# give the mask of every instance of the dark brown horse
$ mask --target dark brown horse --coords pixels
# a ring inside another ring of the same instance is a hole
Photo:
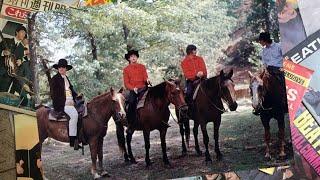
[[[182,90],[178,81],[173,82],[165,81],[158,85],[149,88],[148,93],[146,97],[145,103],[143,107],[137,110],[137,120],[133,126],[133,130],[128,132],[126,137],[128,149],[128,153],[130,161],[134,163],[136,162],[134,157],[132,153],[131,144],[132,136],[135,130],[142,131],[144,136],[146,156],[145,157],[145,161],[147,166],[152,165],[149,157],[150,141],[150,132],[157,129],[160,133],[161,144],[163,156],[163,161],[166,166],[170,164],[167,156],[166,149],[166,140],[165,140],[168,124],[170,114],[169,107],[168,107],[170,103],[174,104],[176,108],[178,108],[181,113],[179,114],[186,114],[188,109],[184,99]]]
[[[284,151],[285,141],[285,128],[284,117],[285,111],[284,107],[286,99],[286,95],[281,89],[281,83],[276,77],[271,75],[265,70],[261,74],[253,75],[249,70],[250,82],[250,90],[252,98],[252,105],[255,111],[261,111],[260,118],[264,127],[265,132],[265,136],[266,150],[265,158],[269,159],[271,158],[270,151],[270,127],[269,123],[272,118],[276,119],[278,123],[279,133],[280,147],[280,151],[279,155],[282,159],[286,155]]]
[[[101,175],[107,175],[106,171],[103,171],[103,139],[106,134],[108,121],[112,116],[115,121],[117,128],[117,134],[118,142],[124,141],[124,135],[118,132],[123,132],[123,127],[120,122],[120,118],[124,117],[125,113],[124,109],[120,100],[121,94],[117,93],[111,88],[110,92],[105,93],[94,98],[87,104],[88,111],[88,115],[82,119],[83,137],[82,141],[84,144],[88,143],[90,148],[92,163],[91,173],[92,173],[95,179],[101,177],[97,172],[96,163],[98,156],[99,162],[99,167],[102,171]],[[37,116],[39,135],[41,145],[48,136],[62,142],[69,142],[68,129],[68,122],[62,122],[52,121],[48,120],[49,109],[45,107],[41,107],[36,111]],[[126,148],[119,144],[120,149],[122,150],[125,155],[126,160]]]
[[[219,148],[219,129],[221,121],[221,114],[225,112],[223,105],[222,100],[226,102],[228,106],[231,111],[235,111],[237,108],[234,86],[233,82],[231,78],[233,74],[233,69],[227,75],[221,70],[219,75],[202,81],[199,88],[197,95],[194,101],[193,115],[190,118],[194,120],[194,125],[193,130],[195,141],[195,149],[198,155],[201,155],[202,153],[199,147],[198,138],[198,129],[200,124],[203,136],[203,141],[206,149],[205,156],[205,162],[212,162],[211,157],[208,148],[209,138],[206,127],[207,127],[207,123],[212,122],[214,123],[214,130],[215,150],[218,160],[222,160],[222,155]],[[183,154],[186,154],[187,151],[184,139],[184,132],[186,136],[187,144],[188,144],[190,132],[189,119],[184,119],[186,120],[181,120],[180,131],[182,138],[182,142]],[[183,125],[186,129],[184,130]]]

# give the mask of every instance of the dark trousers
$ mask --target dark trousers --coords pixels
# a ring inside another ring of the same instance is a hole
[[[195,88],[194,85],[194,81],[188,80],[186,82],[186,97],[185,99],[187,104],[190,105],[192,104],[193,98],[193,93]]]
[[[128,107],[127,118],[129,124],[133,124],[135,122],[136,118],[136,110],[138,101],[138,97],[144,93],[147,89],[148,88],[140,88],[142,89],[138,89],[138,94],[136,94],[132,89],[129,93],[129,96],[127,98]]]
[[[281,85],[281,86],[285,88],[285,79],[284,72],[279,70],[280,69],[279,67],[269,66],[268,65],[267,69],[269,73],[277,78]]]
[[[281,72],[279,67],[269,66],[268,65],[267,70],[272,76],[276,77],[276,78],[280,83],[280,85],[282,87],[278,87],[281,88],[282,92],[283,96],[282,98],[283,98],[284,105],[283,107],[285,112],[288,112],[287,102],[286,93],[285,76],[283,71],[282,70]]]
[[[11,77],[6,73],[2,74],[4,75],[0,75],[0,83],[1,81],[0,86],[0,92],[6,92],[8,91],[13,78]]]

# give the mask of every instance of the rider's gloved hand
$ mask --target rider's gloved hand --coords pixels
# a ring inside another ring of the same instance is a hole
[[[204,74],[202,71],[200,71],[197,73],[197,77],[201,78]]]
[[[136,87],[132,90],[137,94],[138,94],[138,88]]]

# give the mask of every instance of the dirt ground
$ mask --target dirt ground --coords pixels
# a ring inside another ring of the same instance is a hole
[[[142,132],[135,132],[132,142],[133,152],[138,163],[136,164],[126,164],[118,148],[113,120],[110,120],[107,135],[104,140],[104,157],[103,161],[104,165],[104,169],[108,171],[112,179],[167,179],[208,174],[214,172],[222,172],[238,170],[256,169],[258,167],[267,167],[291,163],[293,155],[288,122],[286,122],[286,147],[287,159],[283,161],[277,160],[277,124],[275,120],[271,121],[272,140],[273,152],[272,150],[273,159],[269,161],[264,160],[264,131],[261,123],[259,117],[252,115],[249,101],[243,100],[236,112],[228,112],[223,115],[220,130],[220,149],[224,156],[223,160],[219,162],[215,159],[213,133],[213,124],[209,123],[207,127],[210,139],[210,152],[214,163],[207,165],[204,160],[204,156],[197,156],[194,147],[194,141],[192,133],[187,156],[181,157],[181,138],[178,125],[171,119],[169,123],[171,127],[168,130],[166,137],[168,157],[172,165],[172,168],[167,168],[163,165],[159,131],[152,131],[150,139],[151,143],[150,154],[150,158],[153,163],[150,168],[146,168],[144,158],[145,153],[143,136]],[[81,156],[81,151],[75,151],[66,144],[51,140],[51,143],[44,143],[43,147],[42,158],[44,166],[45,176],[49,179],[93,179],[90,173],[91,161],[89,147],[85,146],[85,154]],[[204,148],[200,127],[199,129],[199,141],[201,150],[204,152]],[[191,120],[191,128],[194,126]]]

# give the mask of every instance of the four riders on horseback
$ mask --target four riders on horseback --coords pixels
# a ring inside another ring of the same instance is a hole
[[[77,111],[74,107],[77,94],[74,89],[65,73],[72,68],[65,59],[60,59],[58,63],[52,66],[58,70],[58,72],[52,79],[50,83],[50,88],[54,109],[62,114],[65,113],[70,117],[69,128],[70,146],[75,146],[75,149],[78,149],[77,138],[77,127],[78,115]],[[147,90],[149,85],[151,85],[148,79],[148,74],[145,66],[139,63],[138,62],[139,55],[138,51],[130,50],[125,54],[125,58],[129,63],[123,70],[123,79],[125,88],[129,91],[128,95],[126,98],[127,107],[126,105],[127,116],[126,116],[128,124],[127,133],[132,134],[135,130],[134,125],[137,120],[137,104],[139,100]],[[207,80],[207,72],[206,65],[202,57],[196,55],[197,51],[197,47],[193,45],[188,45],[186,49],[187,56],[181,61],[181,67],[186,80],[185,99],[189,108],[189,117],[193,117],[194,106],[194,94],[197,87],[201,82]],[[276,77],[281,83],[282,89],[285,90],[283,73],[282,68],[282,60],[281,49],[277,44],[273,43],[268,33],[260,33],[259,42],[265,47],[262,52],[262,60],[265,68],[271,75]],[[261,109],[254,109],[254,114],[259,114]]]

